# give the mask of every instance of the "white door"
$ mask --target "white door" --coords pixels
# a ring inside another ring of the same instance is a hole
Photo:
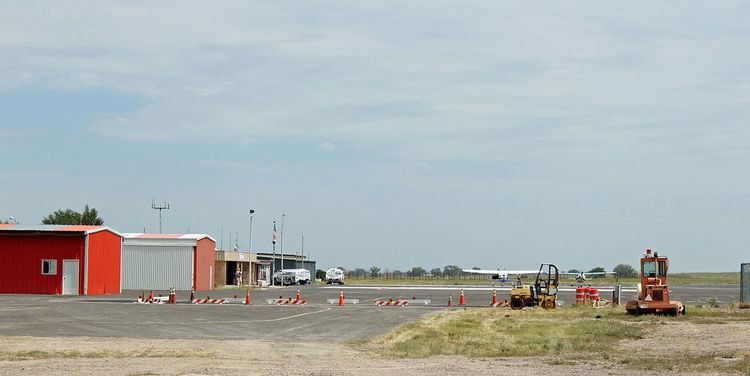
[[[79,285],[79,264],[78,260],[63,260],[63,269],[62,292],[63,295],[78,295],[79,293],[78,289]]]
[[[209,266],[209,289],[212,290],[213,288],[213,267],[211,266]]]

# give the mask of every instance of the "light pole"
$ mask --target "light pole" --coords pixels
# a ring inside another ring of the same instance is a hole
[[[273,223],[272,242],[272,249],[273,255],[272,253],[271,274],[271,284],[275,286],[275,265],[276,253],[275,255],[276,246],[275,248],[277,238],[276,229],[276,222],[274,219]]]
[[[281,261],[282,279],[282,285],[283,283],[283,279],[284,259],[283,240],[284,230],[284,222],[286,214],[282,213],[282,221],[281,225],[280,244]]]
[[[255,210],[253,209],[252,208],[249,212],[250,219],[249,224],[249,242],[248,253],[251,253],[252,251],[252,229],[254,214]]]
[[[249,213],[250,217],[249,232],[249,237],[248,258],[249,258],[252,251],[252,231],[253,215],[255,211],[254,209],[250,209]],[[253,271],[252,264],[253,263],[248,263],[249,267],[248,274],[248,288],[251,284]]]
[[[303,266],[303,268],[307,269],[306,268],[305,266],[304,251],[304,233],[301,233],[301,258]]]

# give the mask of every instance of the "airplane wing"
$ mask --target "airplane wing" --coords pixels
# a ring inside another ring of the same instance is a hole
[[[490,275],[509,275],[530,274],[536,274],[539,270],[485,270],[463,269],[463,273],[481,274]]]

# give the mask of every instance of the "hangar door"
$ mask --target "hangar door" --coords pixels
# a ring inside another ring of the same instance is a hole
[[[193,266],[194,248],[190,246],[160,246],[124,245],[122,255],[122,288],[136,290],[166,290],[173,286],[178,290],[191,290],[193,286]]]

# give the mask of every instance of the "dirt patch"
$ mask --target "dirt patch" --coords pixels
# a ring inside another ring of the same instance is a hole
[[[424,359],[401,359],[385,358],[357,350],[340,343],[278,343],[263,341],[173,340],[153,340],[106,338],[56,338],[4,337],[0,340],[0,353],[38,353],[40,357],[0,361],[0,375],[33,374],[78,375],[278,375],[459,375],[491,375],[500,373],[519,374],[541,374],[561,373],[574,375],[601,374],[629,374],[627,367],[622,365],[565,358],[521,357],[492,359],[451,356],[441,356]],[[181,355],[170,358],[169,353]],[[90,358],[85,354],[99,354]]]
[[[739,322],[728,322],[720,324],[696,324],[688,322],[660,322],[644,328],[645,338],[637,340],[625,340],[620,343],[620,347],[625,351],[639,351],[645,349],[657,349],[661,352],[681,352],[696,354],[704,354],[708,352],[714,352],[718,353],[729,352],[745,353],[750,354],[750,322],[741,321]]]
[[[628,375],[637,372],[641,374],[691,374],[683,364],[675,364],[665,369],[646,369],[620,357],[610,357],[602,353],[571,354],[563,353],[542,357],[470,358],[459,356],[439,356],[422,359],[399,359],[380,356],[343,343],[317,342],[278,342],[247,340],[181,340],[73,337],[66,338],[0,337],[0,375],[35,374],[78,375],[366,375],[485,375],[508,374],[541,375],[558,374],[581,375]],[[681,353],[694,354],[696,359],[733,364],[743,361],[743,354],[750,354],[750,346],[745,338],[750,331],[750,322],[734,322],[722,324],[692,324],[688,322],[642,324],[654,326],[642,340],[623,341],[617,351],[622,354],[635,354],[651,347],[659,354]],[[742,369],[728,367],[725,372],[743,373]],[[711,368],[700,371],[711,373]]]

